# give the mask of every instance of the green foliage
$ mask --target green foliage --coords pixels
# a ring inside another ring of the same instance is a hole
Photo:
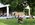
[[[0,0],[1,3],[3,3],[3,4],[10,4],[10,6],[11,8],[10,9],[16,10],[16,11],[23,11],[23,8],[24,8],[23,5],[21,5],[19,6],[19,4],[20,4],[24,2],[24,0]],[[31,9],[31,13],[32,15],[35,15],[35,0],[27,0],[28,2],[27,2],[28,4],[32,9]],[[26,1],[26,0],[25,1]],[[22,6],[22,7],[21,7]]]
[[[35,19],[25,19],[24,22],[27,23],[31,23],[31,24],[35,23]]]
[[[23,9],[23,5],[22,4],[18,4],[16,7],[16,11],[20,11],[19,12],[21,11],[22,13]]]
[[[35,7],[33,7],[32,10],[32,15],[34,15],[35,17]]]
[[[15,0],[11,2],[11,7],[15,8],[17,6],[18,2],[18,0]]]
[[[35,16],[35,0],[27,0],[30,7],[32,8],[31,13],[31,14]]]
[[[0,25],[35,25],[35,19],[23,19],[23,24],[19,24],[17,20],[18,19],[0,19]],[[15,20],[15,21],[14,22],[14,20]]]

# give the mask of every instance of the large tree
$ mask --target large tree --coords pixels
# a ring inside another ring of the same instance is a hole
[[[34,15],[35,15],[35,0],[27,0],[29,5],[31,8],[31,14]]]
[[[27,2],[29,6],[31,7],[31,13],[32,13],[32,15],[35,15],[35,11],[34,11],[35,10],[35,0],[0,0],[0,2],[2,2],[3,4],[10,4],[11,5],[10,7],[11,7],[11,9],[14,9],[15,10],[17,9],[18,11],[22,11],[23,8],[24,8],[23,5],[21,5],[21,3],[23,3],[24,1],[29,1]],[[19,4],[20,4],[20,5]],[[21,6],[20,6],[21,5]],[[22,7],[21,7],[22,6]]]

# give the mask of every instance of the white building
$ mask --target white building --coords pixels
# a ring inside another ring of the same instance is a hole
[[[0,15],[3,15],[4,11],[3,13],[3,9],[5,12],[5,6],[6,8],[6,12],[5,15],[7,12],[7,18],[9,15],[9,6],[11,5],[7,4],[5,5],[1,3],[0,4]]]

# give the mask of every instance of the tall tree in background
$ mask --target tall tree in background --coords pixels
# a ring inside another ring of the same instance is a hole
[[[29,5],[32,9],[31,10],[31,14],[34,15],[35,15],[35,0],[27,0]]]

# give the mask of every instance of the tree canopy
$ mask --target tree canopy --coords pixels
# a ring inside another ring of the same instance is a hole
[[[0,0],[1,3],[3,3],[3,4],[10,4],[11,6],[10,7],[11,7],[11,9],[17,10],[16,11],[23,11],[24,6],[23,5],[21,5],[23,3],[25,4],[24,1],[27,1],[28,5],[31,7],[31,12],[33,15],[35,15],[35,0]],[[19,5],[20,4],[20,5]]]

